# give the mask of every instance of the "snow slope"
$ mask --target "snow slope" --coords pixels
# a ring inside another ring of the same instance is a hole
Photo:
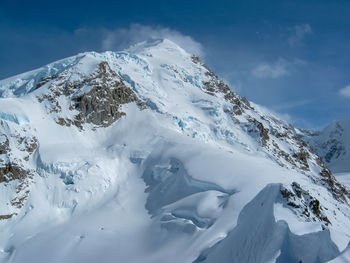
[[[347,248],[350,238],[350,226],[349,191],[338,182],[322,161],[300,137],[299,130],[279,119],[267,110],[235,94],[204,64],[167,39],[144,42],[120,52],[85,53],[53,63],[42,68],[0,81],[0,201],[0,262],[248,262],[326,262],[338,256]]]

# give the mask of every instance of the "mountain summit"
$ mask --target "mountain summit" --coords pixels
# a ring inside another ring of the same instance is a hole
[[[251,102],[235,93],[197,57],[186,52],[171,41],[161,39],[139,43],[122,52],[88,52],[52,63],[41,68],[0,81],[0,262],[7,262],[233,262],[327,262],[345,253],[350,239],[350,194],[348,189],[337,181],[323,161],[306,141],[304,132],[285,122],[264,108]]]

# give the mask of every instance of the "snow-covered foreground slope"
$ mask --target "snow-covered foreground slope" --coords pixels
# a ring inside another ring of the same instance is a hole
[[[245,262],[326,262],[335,258],[347,248],[350,237],[350,225],[349,192],[332,174],[323,162],[301,138],[298,131],[263,108],[237,95],[201,62],[167,39],[141,43],[123,52],[84,53],[0,82],[0,155],[0,262]]]

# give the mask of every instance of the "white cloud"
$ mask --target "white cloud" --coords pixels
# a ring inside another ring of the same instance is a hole
[[[285,102],[285,103],[272,106],[270,107],[273,109],[277,111],[284,111],[296,108],[297,107],[303,106],[308,104],[311,103],[311,100],[307,99],[302,99],[300,100],[288,102]]]
[[[148,26],[137,24],[133,24],[126,28],[118,28],[114,30],[105,30],[105,36],[101,44],[103,50],[118,50],[123,49],[131,45],[145,40],[152,39],[165,38],[170,40],[177,44],[188,52],[202,57],[204,56],[203,48],[201,44],[193,39],[192,37],[185,35],[175,30],[171,29],[167,27],[157,26]]]
[[[293,35],[292,35],[288,38],[288,42],[290,46],[294,47],[300,45],[302,42],[305,36],[305,35],[313,33],[310,25],[308,24],[301,24],[303,25],[298,25],[291,29],[293,31]]]
[[[259,78],[272,78],[274,79],[285,76],[290,74],[288,68],[288,63],[283,59],[278,59],[276,62],[271,64],[267,63],[263,63],[254,68],[251,73],[254,77]]]
[[[339,90],[339,93],[340,95],[345,97],[350,98],[350,84],[345,87]]]

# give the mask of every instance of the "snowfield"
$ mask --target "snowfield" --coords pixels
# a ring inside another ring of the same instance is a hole
[[[89,52],[55,62],[39,69],[0,81],[0,262],[128,262],[133,263],[178,262],[237,262],[244,263],[277,262],[289,263],[350,262],[348,245],[350,240],[350,195],[345,185],[349,185],[349,175],[337,175],[340,184],[309,145],[301,139],[300,131],[260,106],[250,102],[229,90],[225,84],[201,62],[167,39],[143,42],[124,51],[99,53]],[[112,98],[117,104],[111,105]]]

